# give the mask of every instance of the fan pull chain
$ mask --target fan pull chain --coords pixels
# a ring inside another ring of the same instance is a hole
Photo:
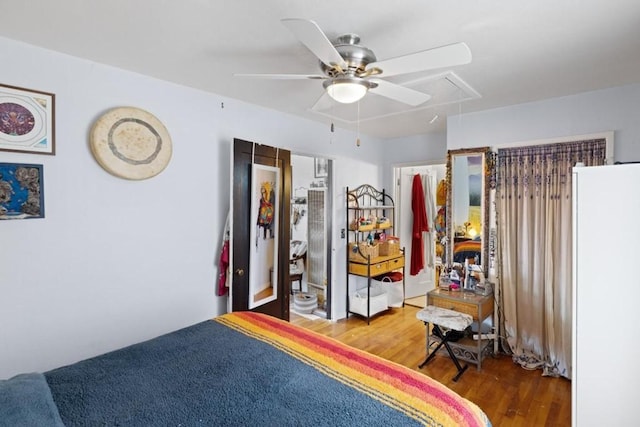
[[[359,129],[360,111],[360,101],[358,101],[357,104],[357,131],[356,146],[359,147],[360,147],[361,144],[359,136]]]
[[[335,132],[334,123],[335,122],[331,121],[330,126],[330,133],[331,131],[330,138],[330,144],[334,143],[333,142],[333,133]],[[335,118],[334,108],[335,110],[335,103],[332,102],[331,105],[331,116],[334,116]]]
[[[332,121],[330,124],[330,144],[334,143],[333,142],[333,134],[335,130],[334,128],[334,124]]]

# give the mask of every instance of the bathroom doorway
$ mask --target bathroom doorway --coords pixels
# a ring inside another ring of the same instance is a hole
[[[291,159],[292,174],[290,223],[291,255],[290,274],[298,280],[292,280],[291,287],[293,294],[291,298],[291,311],[301,315],[331,319],[331,277],[332,193],[331,179],[332,175],[332,159],[292,154]]]

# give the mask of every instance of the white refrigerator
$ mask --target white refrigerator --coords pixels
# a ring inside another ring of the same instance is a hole
[[[577,167],[573,169],[573,250],[572,419],[572,426],[623,426],[640,425],[640,252],[640,163],[592,167]]]

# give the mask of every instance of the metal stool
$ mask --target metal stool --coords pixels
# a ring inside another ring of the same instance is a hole
[[[306,250],[307,246],[306,242],[298,240],[294,240],[290,242],[290,250],[291,258],[289,263],[290,277],[290,291],[293,296],[293,286],[294,282],[298,282],[299,291],[302,292],[302,280],[305,269],[306,261]]]
[[[440,338],[440,342],[437,346],[418,367],[420,369],[435,357],[436,352],[444,345],[451,359],[458,369],[458,373],[454,376],[453,380],[455,383],[469,366],[465,364],[463,368],[451,348],[449,342],[452,335],[452,331],[464,331],[468,326],[472,324],[473,319],[470,315],[430,305],[417,313],[416,317],[424,322],[427,327],[427,334],[429,334],[428,324],[433,323],[433,334]],[[449,328],[449,332],[443,333],[441,327]],[[429,349],[427,347],[427,354]]]
[[[306,253],[302,255],[290,260],[290,274],[291,294],[293,294],[293,286],[294,282],[298,282],[299,291],[302,292],[302,279],[304,271],[304,267],[306,260]],[[298,264],[298,260],[302,260],[302,268]]]

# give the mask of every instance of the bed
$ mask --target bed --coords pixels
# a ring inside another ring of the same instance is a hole
[[[12,425],[62,426],[93,425],[145,426],[158,425],[188,426],[197,425],[396,425],[491,426],[490,422],[480,409],[451,390],[421,373],[347,346],[335,340],[272,317],[252,312],[237,312],[228,314],[134,345],[40,374],[25,374],[0,382],[0,417]],[[30,424],[6,417],[35,416],[36,422]],[[13,395],[5,390],[16,383],[16,377],[24,382]]]

